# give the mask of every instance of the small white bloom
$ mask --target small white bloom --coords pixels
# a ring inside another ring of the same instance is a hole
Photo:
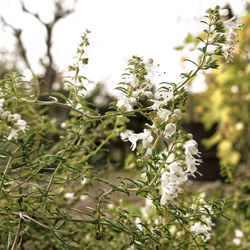
[[[8,121],[12,122],[16,122],[22,117],[18,114],[12,114],[14,115],[10,114],[8,117]]]
[[[150,107],[154,110],[159,110],[161,105],[163,105],[163,102],[161,101],[155,100],[151,100],[154,104]]]
[[[175,124],[171,123],[170,123],[166,125],[164,135],[168,138],[174,135],[176,131],[176,127]]]
[[[136,103],[136,98],[134,97],[121,96],[120,98],[119,96],[116,106],[119,108],[123,107],[127,110],[125,111],[132,111],[133,109],[133,107]]]
[[[142,140],[142,144],[143,148],[146,148],[150,142],[151,143],[153,140],[153,136],[151,135],[151,131],[148,129],[144,129],[144,132],[137,135],[140,137],[138,138]]]
[[[157,111],[157,115],[163,120],[167,122],[168,119],[172,112],[168,110],[164,109],[160,109]]]
[[[196,141],[194,140],[188,140],[190,141],[186,141],[184,145],[183,145],[185,149],[185,154],[188,155],[192,156],[195,155],[199,155],[199,152],[197,147],[198,145]]]
[[[150,91],[145,91],[144,94],[146,96],[149,98],[152,98],[153,97],[153,93]]]
[[[234,238],[233,241],[234,244],[238,246],[241,244],[241,239],[237,238]]]
[[[66,128],[66,123],[64,122],[62,122],[60,126],[62,128]]]
[[[27,125],[26,121],[22,120],[18,120],[15,124],[15,127],[17,127],[19,131],[24,131],[26,127],[26,123]]]
[[[200,234],[204,234],[201,236],[204,241],[205,242],[209,240],[211,238],[212,232],[211,233],[212,228],[209,226],[200,222],[197,222],[190,228],[191,232],[195,233],[196,235]]]
[[[241,230],[237,229],[235,229],[234,234],[235,232],[235,237],[239,238],[243,237],[243,232]]]
[[[130,135],[128,139],[131,143],[131,150],[134,151],[136,149],[137,141],[140,139],[137,134],[134,134]]]
[[[74,193],[68,192],[66,193],[65,193],[64,197],[67,199],[73,199],[74,197]]]
[[[12,138],[17,139],[18,135],[18,131],[14,129],[11,129],[11,131],[7,139],[7,140],[11,140]]]
[[[180,109],[175,109],[173,113],[176,115],[178,119],[181,119],[182,117],[182,113]]]
[[[130,136],[135,133],[131,130],[128,129],[124,132],[120,133],[121,140],[126,141],[128,140],[129,136]]]

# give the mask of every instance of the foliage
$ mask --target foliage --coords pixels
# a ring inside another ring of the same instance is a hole
[[[215,55],[222,55],[231,59],[232,47],[226,47],[228,34],[227,25],[221,18],[219,7],[207,11],[204,34],[205,39],[199,37],[203,44],[200,49],[201,55],[196,63],[190,60],[195,67],[192,71],[181,74],[182,81],[175,83],[162,82],[158,92],[152,93],[152,62],[145,63],[141,57],[133,56],[117,88],[120,93],[116,100],[109,105],[109,111],[102,115],[95,110],[92,104],[86,101],[85,95],[88,78],[82,75],[81,68],[88,63],[84,48],[89,45],[87,37],[88,31],[82,36],[82,42],[77,50],[76,62],[68,68],[74,74],[64,82],[68,95],[53,93],[50,101],[39,100],[39,86],[25,80],[20,73],[13,72],[6,75],[1,81],[0,165],[1,169],[0,194],[0,247],[7,249],[164,249],[214,249],[217,244],[217,237],[213,237],[212,228],[218,226],[216,232],[222,230],[216,223],[220,220],[225,201],[215,198],[205,201],[205,195],[197,193],[190,195],[183,194],[183,185],[191,176],[195,176],[197,168],[201,161],[196,142],[182,129],[182,114],[187,96],[185,86],[199,71],[218,67]],[[137,166],[137,178],[122,177],[109,181],[104,178],[105,171],[93,165],[94,160],[102,163],[102,153],[108,151],[108,144],[118,136],[123,140],[130,142],[132,151],[136,151],[136,159],[130,158]],[[126,129],[129,118],[139,113],[147,119],[146,129],[139,133]],[[46,114],[54,106],[70,111],[70,118],[61,123]],[[130,204],[114,197],[135,195],[146,201],[146,205],[139,209]],[[100,184],[104,185],[97,193],[91,191]],[[91,206],[82,206],[91,199]],[[214,52],[207,51],[213,45]],[[228,247],[233,247],[234,243],[230,241]],[[245,241],[241,241],[241,246],[245,247]],[[236,42],[230,37],[230,42]]]
[[[250,139],[249,135],[250,123],[249,119],[250,103],[250,87],[249,83],[250,79],[249,48],[250,36],[249,32],[250,28],[250,13],[249,11],[242,21],[244,29],[238,32],[239,46],[237,50],[240,54],[234,57],[234,61],[227,64],[221,64],[220,69],[206,74],[206,80],[208,84],[208,90],[196,97],[195,111],[207,130],[216,124],[216,131],[212,137],[203,141],[207,148],[217,144],[217,150],[221,165],[221,173],[228,181],[232,181],[237,166],[241,163],[249,167],[250,158],[249,154],[250,146]]]

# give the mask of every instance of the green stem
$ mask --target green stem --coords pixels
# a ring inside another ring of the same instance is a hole
[[[31,100],[23,99],[23,101],[30,103],[32,103],[40,105],[52,105],[68,109],[72,110],[90,119],[100,119],[98,120],[109,118],[114,116],[123,115],[127,115],[132,114],[137,112],[146,111],[150,109],[149,107],[144,108],[140,108],[130,111],[116,113],[112,114],[104,115],[89,115],[83,112],[68,104],[56,102],[45,101]]]
[[[12,245],[11,250],[14,250],[18,241],[19,236],[21,228],[22,221],[21,217],[19,221],[19,222],[15,236],[14,241]]]
[[[210,37],[212,23],[211,22],[211,16],[210,14],[209,23],[208,31],[205,44],[205,48],[206,48],[205,50],[206,52],[204,53],[203,54],[201,61],[197,68],[191,76],[187,78],[184,82],[177,87],[177,90],[184,86],[187,82],[197,74],[199,70],[203,68],[206,58],[207,54],[207,46],[208,48],[209,42],[209,35]]]
[[[4,171],[3,174],[2,179],[0,185],[0,190],[1,192],[4,182],[4,180],[6,176],[8,170],[11,165],[11,163],[14,157],[15,153],[19,150],[20,146],[19,144],[10,157],[8,161]]]

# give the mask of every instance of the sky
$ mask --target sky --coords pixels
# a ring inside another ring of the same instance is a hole
[[[250,0],[171,0],[79,0],[73,14],[58,22],[54,31],[52,53],[59,70],[66,73],[67,66],[71,64],[82,34],[87,28],[92,32],[89,36],[91,45],[88,47],[87,54],[89,62],[83,73],[90,79],[96,82],[100,81],[105,82],[108,90],[112,92],[116,84],[120,81],[128,60],[134,55],[141,56],[146,60],[150,58],[154,59],[155,68],[160,74],[164,81],[178,82],[180,73],[188,71],[188,65],[179,63],[182,56],[189,57],[190,53],[188,48],[180,52],[173,49],[178,45],[182,45],[185,38],[189,32],[195,35],[199,34],[204,27],[200,22],[207,9],[216,5],[225,6],[228,2],[232,7],[234,14],[239,17],[243,16],[245,12],[245,6]],[[23,29],[22,38],[27,49],[29,60],[36,72],[40,73],[42,69],[39,65],[39,59],[45,54],[45,31],[41,24],[31,16],[21,11],[19,1],[15,0],[0,0],[0,14],[14,27]],[[53,14],[53,0],[24,0],[26,8],[39,14],[42,20],[46,22],[50,22]],[[14,51],[15,43],[10,29],[3,28],[0,24],[0,48]],[[191,88],[191,92],[200,92],[205,90],[204,77],[200,76],[195,81]],[[65,0],[65,4],[69,7],[73,6],[73,0]],[[30,73],[26,69],[27,77]]]

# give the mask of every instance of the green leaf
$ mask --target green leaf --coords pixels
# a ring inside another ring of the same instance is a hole
[[[184,48],[184,46],[178,46],[173,48],[176,50],[183,50]]]
[[[189,33],[186,38],[185,41],[185,43],[190,43],[194,42],[194,40],[193,36]]]
[[[65,220],[66,219],[62,219],[58,221],[54,227],[56,230],[58,229],[64,224]]]
[[[59,97],[65,100],[66,101],[68,101],[68,98],[61,93],[57,92],[54,92],[51,94]]]

